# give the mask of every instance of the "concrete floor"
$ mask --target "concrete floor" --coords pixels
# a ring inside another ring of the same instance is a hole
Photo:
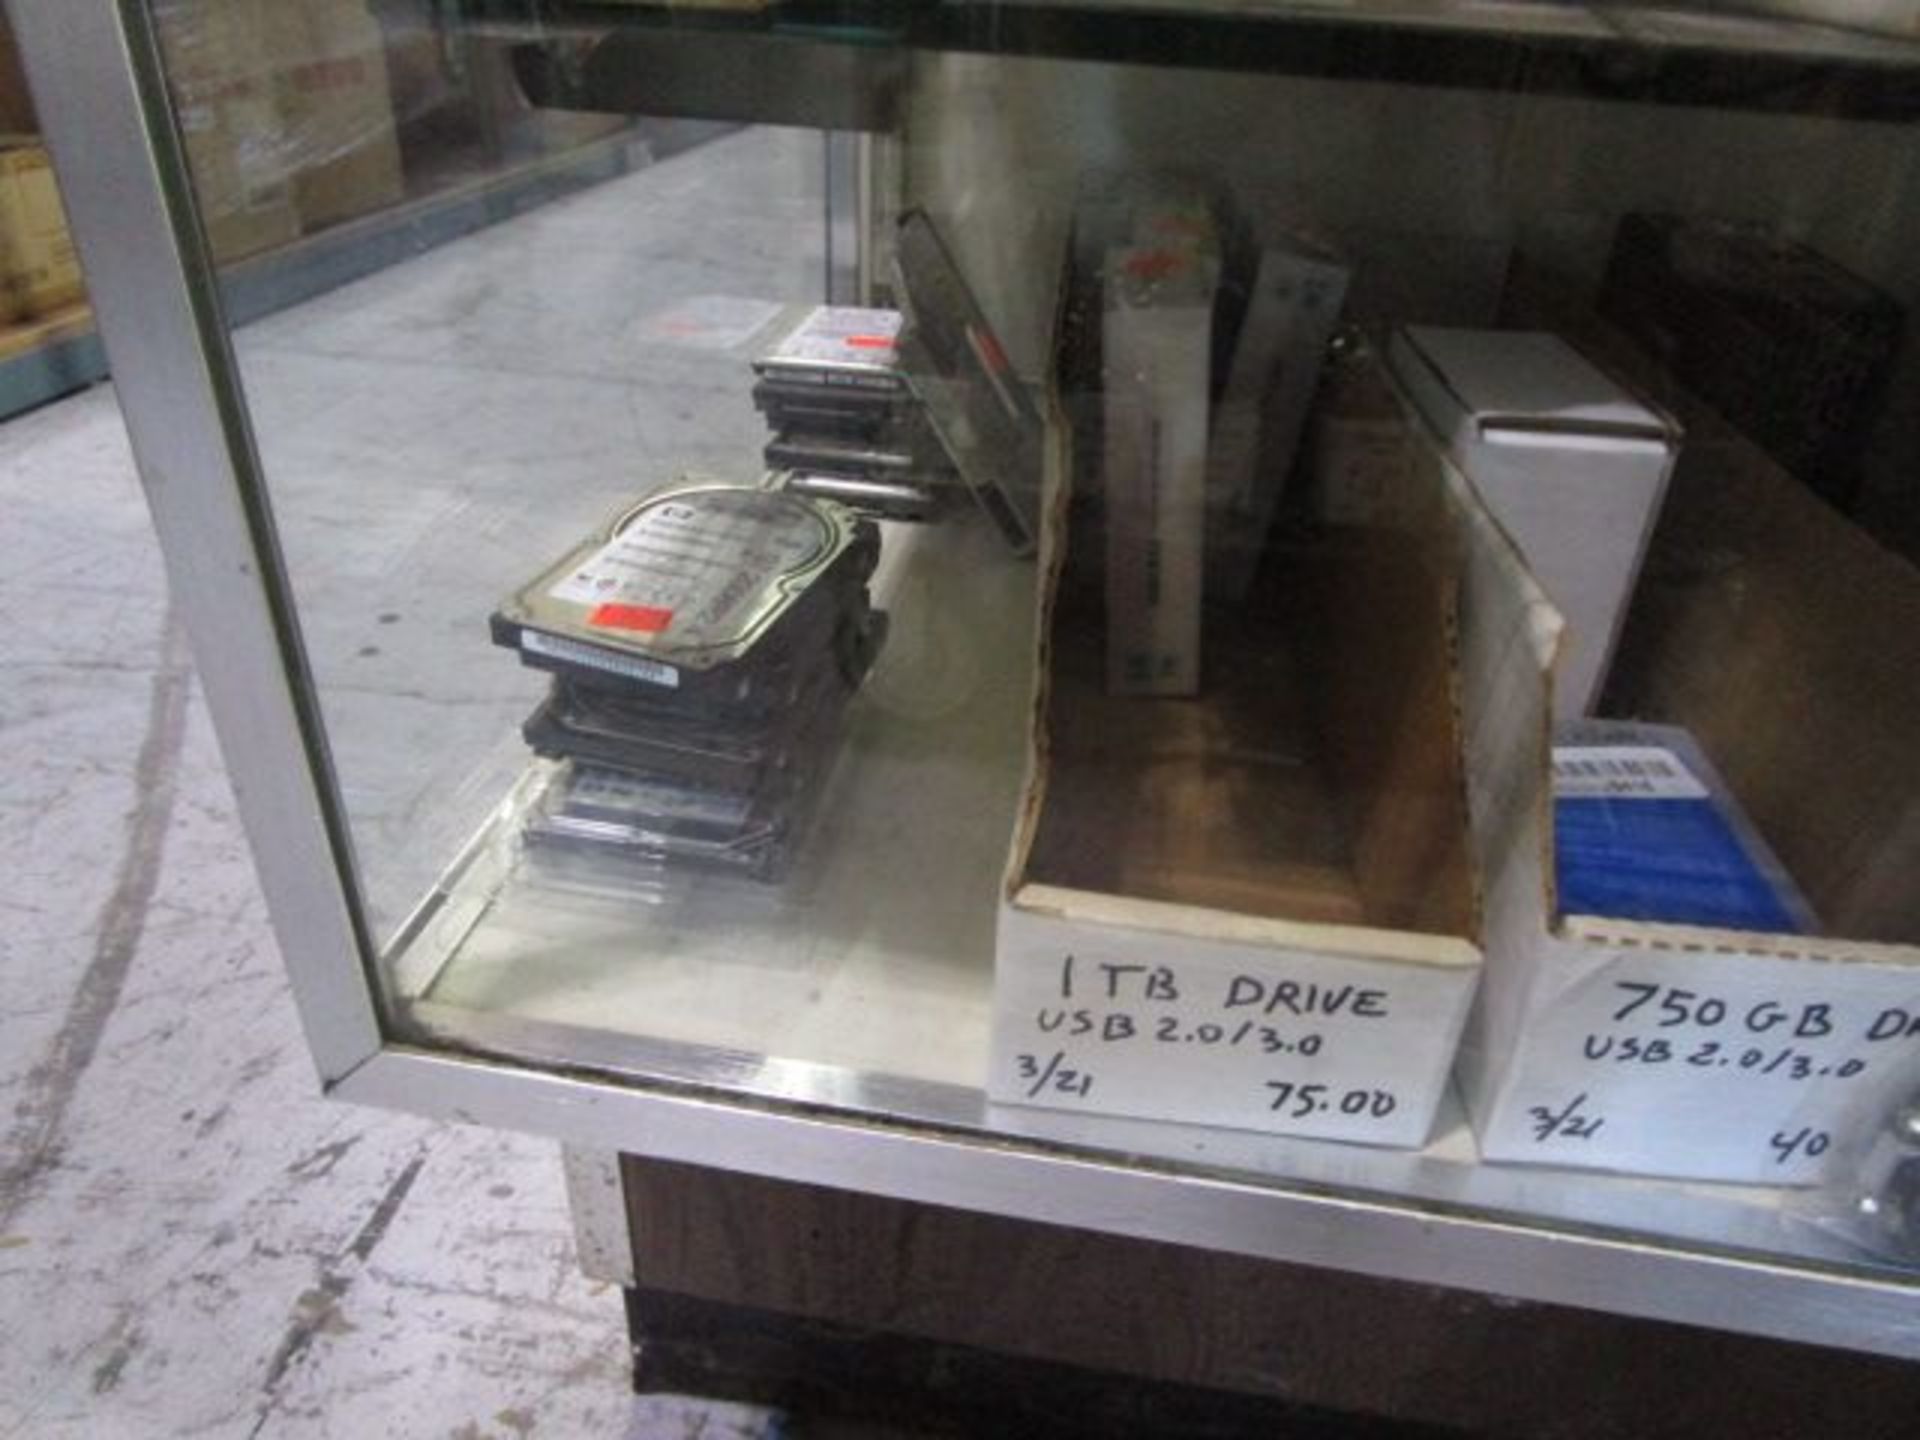
[[[6,515],[0,582],[0,1085],[6,1116],[0,1163],[0,1437],[530,1437],[758,1436],[776,1431],[777,1417],[738,1407],[631,1398],[619,1294],[577,1271],[555,1146],[515,1136],[439,1127],[320,1101],[178,618],[173,614],[112,392],[100,387],[0,428],[0,499]],[[633,260],[585,241],[622,215],[681,222],[709,201],[738,218],[772,175],[797,216],[813,152],[796,136],[757,132],[731,138],[433,253],[268,321],[240,341],[270,475],[285,478],[291,524],[349,523],[336,490],[300,488],[341,445],[384,446],[398,480],[430,469],[436,433],[471,458],[477,427],[507,505],[528,458],[556,451],[541,433],[513,423],[512,399],[578,436],[595,394],[620,400],[624,436],[659,434],[629,409],[636,392],[594,282]],[[327,571],[320,528],[289,548],[318,597],[367,583],[351,569]],[[390,612],[369,598],[335,636],[318,614],[322,673],[368,649],[353,627]],[[811,262],[765,236],[726,280],[781,279]],[[515,301],[543,265],[580,324]],[[656,280],[661,295],[718,287],[694,267]],[[583,439],[558,456],[562,467],[596,464],[595,445]],[[518,693],[488,694],[481,714],[520,703]]]

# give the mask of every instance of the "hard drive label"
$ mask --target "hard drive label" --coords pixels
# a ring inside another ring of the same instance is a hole
[[[518,637],[523,650],[558,660],[570,662],[668,688],[678,688],[679,674],[675,667],[636,656],[612,652],[531,629],[523,629]]]
[[[780,496],[747,489],[704,493],[698,506],[672,500],[643,509],[633,521],[548,590],[550,599],[591,608],[589,625],[672,640],[683,647],[731,643],[748,629],[753,611],[764,607],[766,595],[785,577],[811,563],[832,540],[817,514]]]
[[[889,364],[902,317],[897,311],[848,307],[820,307],[799,327],[779,343],[763,358],[770,364],[839,363],[874,366]]]

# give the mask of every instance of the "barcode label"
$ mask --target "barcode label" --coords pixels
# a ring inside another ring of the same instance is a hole
[[[679,688],[679,674],[674,666],[636,656],[615,653],[560,637],[524,628],[520,635],[520,646],[525,651],[582,665],[668,688]]]
[[[1555,748],[1552,755],[1555,798],[1581,797],[1699,799],[1708,797],[1708,789],[1670,750],[1655,746],[1580,746]]]

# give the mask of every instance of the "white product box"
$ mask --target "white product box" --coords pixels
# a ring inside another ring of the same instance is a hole
[[[1219,266],[1217,249],[1174,243],[1140,245],[1107,253],[1102,341],[1104,405],[1108,688],[1117,695],[1192,695],[1199,686],[1212,335]]]
[[[1458,729],[1452,627],[1457,581],[1438,536],[1363,529],[1275,566],[1296,587],[1209,637],[1222,671],[1197,698],[1112,697],[1102,682],[1097,619],[1061,575],[1095,557],[1069,558],[1065,486],[1056,487],[1043,532],[1040,651],[1031,761],[998,921],[994,1035],[988,1090],[994,1101],[1397,1146],[1423,1145],[1442,1097],[1479,968],[1478,921]]]
[[[1213,417],[1208,456],[1208,589],[1213,594],[1232,603],[1242,599],[1254,578],[1294,463],[1348,285],[1348,270],[1336,261],[1287,248],[1269,247],[1259,252],[1243,321],[1235,341],[1221,398]]]
[[[1629,394],[1558,337],[1544,333],[1411,327],[1392,336],[1388,365],[1453,460],[1470,478],[1485,504],[1518,544],[1526,562],[1566,621],[1568,631],[1556,685],[1555,715],[1563,719],[1584,716],[1596,705],[1649,539],[1658,517],[1680,437],[1676,424]]]
[[[1414,495],[1415,448],[1432,444],[1410,424],[1407,403],[1389,380],[1371,347],[1354,347],[1329,363],[1309,425],[1301,463],[1313,513],[1322,524],[1338,526],[1395,525],[1406,523],[1398,511]]]
[[[1512,543],[1482,509],[1459,506],[1465,560],[1460,653],[1472,814],[1484,888],[1486,971],[1460,1051],[1459,1077],[1484,1159],[1777,1185],[1814,1183],[1849,1131],[1920,1081],[1920,947],[1562,915],[1555,899],[1550,681],[1563,626]],[[1751,730],[1763,736],[1772,727],[1756,712]],[[1748,759],[1723,749],[1716,760]]]

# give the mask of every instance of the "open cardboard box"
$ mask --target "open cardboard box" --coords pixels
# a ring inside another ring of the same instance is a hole
[[[1550,770],[1551,678],[1561,627],[1509,540],[1477,505],[1457,505],[1465,560],[1459,645],[1473,819],[1486,898],[1486,973],[1459,1056],[1461,1082],[1484,1158],[1704,1179],[1784,1184],[1815,1182],[1855,1127],[1873,1124],[1920,1080],[1920,746],[1920,576],[1825,507],[1725,426],[1572,315],[1534,307],[1514,319],[1557,329],[1680,415],[1689,435],[1611,682],[1607,712],[1685,726],[1705,750],[1824,921],[1822,936],[1775,935],[1560,915],[1555,896]],[[1445,468],[1429,445],[1420,465]]]
[[[998,929],[995,1038],[989,1089],[994,1100],[1402,1146],[1426,1142],[1480,968],[1478,900],[1466,805],[1454,653],[1459,562],[1449,522],[1438,505],[1401,527],[1345,527],[1281,551],[1241,608],[1207,617],[1198,697],[1111,696],[1105,687],[1097,541],[1070,520],[1069,429],[1061,421],[1041,550],[1039,657],[1029,775],[1006,880]]]

